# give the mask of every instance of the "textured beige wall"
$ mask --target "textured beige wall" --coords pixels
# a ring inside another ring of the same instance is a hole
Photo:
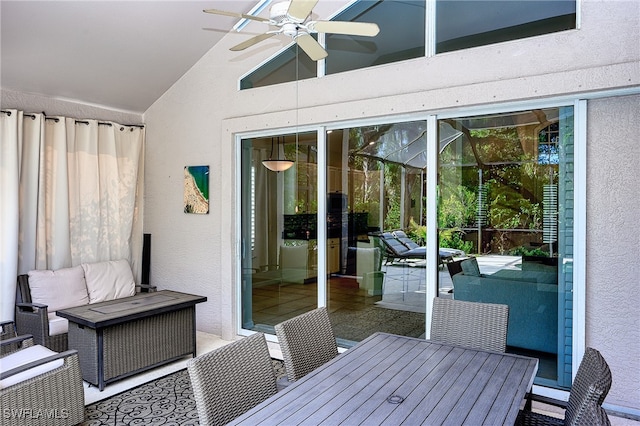
[[[640,242],[640,96],[628,96],[611,99],[594,100],[588,103],[587,187],[586,290],[586,344],[600,350],[609,363],[613,374],[613,385],[606,403],[639,408],[640,394],[640,261],[638,256]]]

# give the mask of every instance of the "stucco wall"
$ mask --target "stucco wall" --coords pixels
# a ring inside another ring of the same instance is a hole
[[[640,399],[640,262],[637,255],[640,244],[640,198],[638,164],[640,160],[640,96],[628,96],[614,99],[593,100],[588,103],[587,190],[587,230],[586,253],[587,260],[586,315],[586,345],[599,349],[610,365],[613,377],[613,385],[606,403],[638,408]]]

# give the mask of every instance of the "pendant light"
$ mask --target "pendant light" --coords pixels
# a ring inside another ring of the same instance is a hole
[[[276,147],[277,152],[276,159],[273,159],[274,142],[274,138],[272,136],[271,141],[271,153],[268,160],[262,161],[263,166],[273,171],[278,172],[287,170],[293,166],[294,162],[285,158],[281,159],[279,158],[280,148],[280,137],[277,138]],[[283,138],[282,144],[283,148],[283,157],[284,155],[284,136]]]

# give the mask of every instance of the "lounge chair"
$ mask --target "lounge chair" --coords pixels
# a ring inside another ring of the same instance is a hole
[[[380,239],[385,245],[387,257],[387,264],[391,263],[397,259],[403,260],[410,259],[426,259],[426,246],[420,246],[412,240],[402,231],[394,231],[393,233],[389,232],[385,232],[380,235]],[[452,260],[454,256],[465,256],[464,252],[460,250],[447,248],[439,248],[439,264],[442,265]]]

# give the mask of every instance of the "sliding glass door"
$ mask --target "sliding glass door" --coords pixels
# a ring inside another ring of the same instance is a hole
[[[325,133],[275,134],[241,140],[242,329],[272,333],[275,324],[320,306],[327,306],[339,345],[348,347],[378,331],[418,337],[426,335],[428,295],[463,300],[507,304],[510,308],[508,351],[539,357],[541,362],[536,383],[556,387],[568,386],[571,375],[573,287],[573,149],[574,107],[568,106],[426,120],[402,121],[331,129]],[[279,172],[266,168],[263,162],[270,159],[289,160],[291,167]],[[436,228],[428,229],[429,211],[434,211]],[[430,244],[439,249],[432,259],[426,256]],[[432,170],[437,182],[428,182]]]

